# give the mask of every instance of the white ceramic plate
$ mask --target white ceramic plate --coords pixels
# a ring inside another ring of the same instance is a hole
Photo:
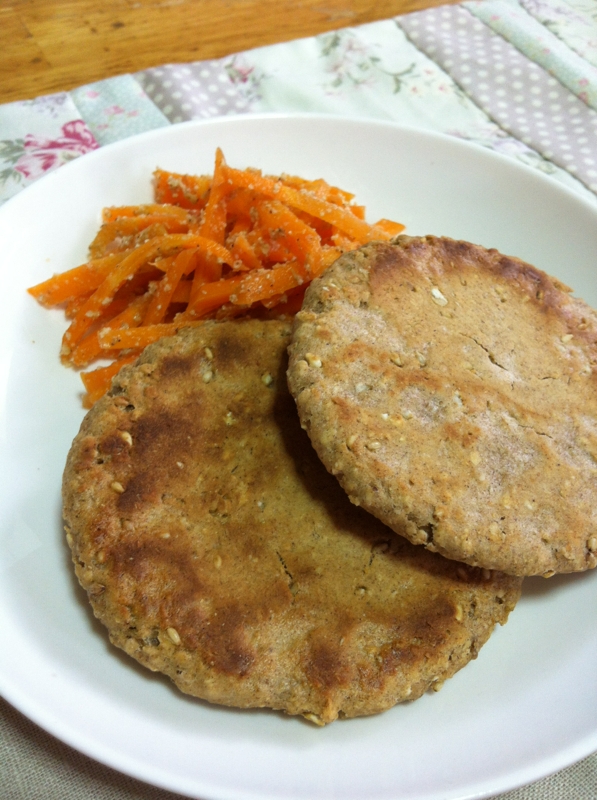
[[[166,679],[149,673],[110,646],[73,577],[60,523],[60,478],[67,450],[82,418],[79,377],[59,365],[58,350],[64,323],[61,313],[43,311],[25,292],[26,287],[82,261],[105,205],[150,200],[150,176],[155,166],[187,172],[211,172],[215,147],[221,145],[230,164],[324,178],[356,193],[372,220],[385,216],[405,222],[409,233],[457,236],[519,256],[561,278],[596,307],[597,210],[543,176],[484,150],[456,140],[390,125],[334,118],[281,116],[236,118],[175,126],[130,139],[83,157],[30,187],[0,209],[0,524],[0,689],[9,701],[52,734],[102,762],[147,782],[205,800],[398,800],[446,800],[482,798],[534,780],[567,765],[597,749],[597,573],[526,582],[524,596],[505,627],[498,630],[477,658],[439,692],[375,717],[334,723],[324,729],[268,711],[240,712],[210,706],[179,694]]]

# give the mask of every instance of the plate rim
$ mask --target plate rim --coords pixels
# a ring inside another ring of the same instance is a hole
[[[504,164],[527,173],[546,185],[556,189],[595,212],[597,206],[588,198],[569,186],[559,182],[540,170],[511,156],[497,151],[476,141],[457,135],[388,120],[364,117],[356,115],[310,112],[250,112],[203,119],[191,119],[154,128],[102,145],[77,157],[46,173],[5,201],[0,207],[2,211],[39,185],[55,179],[57,175],[63,175],[80,168],[80,162],[100,158],[104,155],[147,139],[160,138],[180,129],[200,127],[234,126],[246,122],[304,120],[308,121],[337,123],[402,131],[426,138],[442,141],[446,144],[482,153]],[[597,194],[594,201],[597,205]]]
[[[342,125],[346,123],[366,127],[375,127],[413,134],[432,140],[438,140],[464,150],[471,149],[516,171],[522,171],[544,185],[578,203],[597,218],[597,207],[588,199],[530,166],[475,142],[438,132],[384,120],[375,120],[354,116],[343,116],[327,114],[273,112],[218,117],[207,120],[193,120],[150,130],[103,146],[80,157],[45,175],[16,194],[0,207],[0,228],[5,217],[18,213],[18,206],[28,200],[42,184],[44,189],[54,181],[68,180],[70,175],[81,169],[81,163],[89,164],[92,160],[109,158],[112,153],[152,139],[168,138],[176,129],[243,125],[247,121],[256,122],[268,120],[290,121],[297,118],[316,121],[327,121]],[[94,760],[143,782],[159,787],[167,791],[188,792],[188,788],[173,785],[172,780],[159,779],[157,774],[148,781],[147,774],[131,768],[130,756],[127,764],[123,760],[99,756],[97,747],[91,744],[86,748],[70,736],[60,720],[50,719],[39,706],[33,708],[27,697],[19,694],[18,687],[7,688],[6,677],[0,668],[0,689],[6,701],[33,722],[71,747]],[[579,741],[561,751],[558,760],[552,756],[510,774],[514,779],[497,788],[498,792],[508,791],[559,771],[594,752],[597,747],[597,727],[586,743]],[[492,796],[497,789],[480,783],[478,789],[470,797],[480,798]],[[227,796],[242,799],[257,797],[257,794],[238,794],[229,790]],[[438,795],[429,795],[429,800],[440,799]],[[441,797],[456,797],[442,792]],[[225,795],[212,794],[214,798]],[[197,797],[193,792],[189,797]],[[537,770],[539,764],[545,764]]]

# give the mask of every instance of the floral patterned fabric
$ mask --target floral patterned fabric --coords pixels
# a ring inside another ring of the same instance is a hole
[[[99,144],[81,117],[77,108],[68,93],[61,93],[32,100],[8,104],[0,106],[0,201],[7,199],[46,173],[79,156],[98,148]]]
[[[548,25],[543,25],[514,0],[473,0],[465,3],[464,7],[479,18],[494,31],[498,33],[535,63],[542,66],[546,71],[556,75],[562,84],[593,109],[597,110],[597,65],[593,65],[585,56],[581,56],[559,38],[560,28],[554,26],[554,33]],[[597,40],[593,48],[597,51]]]
[[[169,121],[148,97],[137,80],[128,74],[115,80],[110,79],[81,87],[71,92],[71,96],[82,117],[87,120],[91,131],[99,144],[104,145],[149,130],[170,125]]]
[[[573,51],[577,53],[594,66],[597,66],[597,3],[593,0],[521,0],[521,5],[540,23],[548,30],[551,31]]]

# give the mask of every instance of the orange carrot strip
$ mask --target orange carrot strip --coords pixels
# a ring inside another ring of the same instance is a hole
[[[237,276],[206,283],[198,287],[196,296],[192,293],[188,307],[185,313],[185,317],[188,318],[193,316],[200,317],[214,310],[219,306],[231,300],[243,280],[243,276]]]
[[[159,169],[154,172],[154,195],[157,203],[170,203],[185,209],[199,210],[205,206],[211,184],[211,176],[195,176],[175,173]]]
[[[263,267],[290,261],[293,259],[293,255],[288,249],[283,241],[279,238],[272,237],[272,231],[258,222],[258,223],[247,235],[247,240],[254,250]]]
[[[203,320],[195,320],[184,319],[168,323],[161,323],[153,325],[142,326],[134,329],[127,329],[113,330],[107,329],[100,331],[99,338],[102,349],[111,349],[122,350],[144,348],[164,336],[173,335],[183,328],[188,327],[193,327],[203,324]]]
[[[364,206],[353,204],[347,207],[351,212],[356,217],[361,220],[365,220],[365,212],[366,210]]]
[[[113,268],[124,259],[127,253],[119,253],[93,260],[62,273],[58,274],[47,280],[26,290],[43,305],[49,307],[67,302],[80,295],[96,289],[102,282]]]
[[[67,302],[64,311],[66,319],[72,319],[76,314],[81,307],[86,301],[90,296],[93,292],[89,292],[73,298]]]
[[[303,179],[297,176],[283,174],[279,177],[284,184],[294,188],[310,192],[321,198],[333,203],[344,206],[348,206],[350,202],[355,195],[331,185],[323,179],[309,180]]]
[[[171,267],[176,257],[177,253],[176,254],[159,257],[153,260],[152,265],[158,269],[161,273],[165,274]]]
[[[391,220],[385,219],[379,219],[375,224],[375,229],[382,230],[386,233],[391,237],[395,236],[402,232],[405,228],[405,225]]]
[[[305,267],[307,271],[305,278],[310,271],[312,263],[318,260],[321,250],[320,240],[318,235],[311,227],[301,220],[288,207],[276,200],[258,204],[257,209],[261,223],[272,231],[272,237],[282,242],[294,256],[301,266]]]
[[[183,216],[157,212],[153,214],[144,214],[136,216],[118,218],[103,223],[99,231],[113,231],[120,235],[130,235],[140,231],[145,228],[157,223],[172,227],[185,227],[188,223],[187,215]]]
[[[230,250],[222,245],[202,235],[196,235],[196,245],[198,249],[202,251],[207,255],[214,258],[221,263],[231,265],[234,260]]]
[[[301,285],[305,282],[303,270],[297,262],[293,262],[278,268],[254,270],[244,276],[237,292],[229,298],[232,303],[240,305],[250,305],[258,301],[263,301],[273,296],[283,294],[289,290]]]
[[[340,232],[336,232],[332,234],[331,239],[332,244],[344,252],[356,249],[361,245],[353,239]]]
[[[285,185],[303,191],[307,191],[322,199],[327,199],[331,187],[325,180],[321,179],[309,180],[294,176],[282,174],[279,180]]]
[[[136,217],[156,214],[173,216],[183,220],[187,218],[187,211],[176,204],[166,203],[154,203],[149,204],[107,207],[103,209],[102,216],[103,222],[111,222],[128,217]]]
[[[102,308],[110,302],[116,292],[126,280],[130,280],[137,270],[144,264],[159,256],[165,255],[168,251],[191,247],[205,247],[208,252],[223,252],[230,258],[228,250],[202,237],[188,234],[168,234],[160,237],[153,239],[138,247],[123,259],[108,275],[94,293],[78,312],[63,337],[63,355],[67,356],[92,324],[100,315]]]
[[[297,209],[293,209],[293,213],[301,220],[315,231],[319,237],[321,244],[330,243],[332,234],[337,230],[334,226],[327,222]]]
[[[230,265],[234,262],[234,257],[229,249],[205,237],[198,234],[186,234],[188,237],[188,243],[185,247],[194,248],[209,256],[214,258],[216,261]],[[164,272],[169,268],[170,261],[165,259],[157,259],[153,262],[156,267]],[[187,273],[193,270],[192,261],[187,268]]]
[[[154,225],[159,225],[165,233],[188,233],[188,221],[171,215],[162,215],[156,214],[133,217],[127,217],[104,223],[90,245],[89,249],[91,256],[102,256],[111,245],[116,245],[118,250],[123,249],[122,244],[123,240],[126,247],[131,238]]]
[[[89,408],[103,396],[110,387],[112,379],[120,370],[126,364],[131,363],[137,359],[138,354],[131,354],[126,356],[122,356],[111,364],[105,367],[98,368],[92,371],[81,373],[81,378],[86,390],[86,394],[83,398],[83,404],[85,408]]]
[[[277,318],[289,316],[294,316],[302,307],[306,287],[304,285],[295,289],[266,301],[262,301],[263,305],[267,311],[265,315],[269,318]]]
[[[226,166],[226,171],[228,179],[233,185],[252,190],[272,199],[276,199],[292,207],[304,211],[330,223],[362,243],[366,243],[378,239],[386,239],[391,238],[382,231],[357,218],[350,210],[323,200],[312,194],[286,186],[279,181],[252,172],[239,170]]]
[[[217,148],[216,153],[213,179],[209,196],[204,212],[204,217],[199,231],[201,235],[212,240],[220,245],[224,245],[227,218],[226,197],[231,191],[231,186],[226,179],[224,156],[220,148]]]
[[[148,242],[135,249],[115,267],[77,313],[63,337],[62,355],[67,357],[93,323],[101,314],[103,308],[111,302],[116,292],[126,280],[132,278],[136,271],[145,263],[159,253],[160,249],[166,246],[164,239],[169,238],[181,239],[181,235],[174,234],[167,237],[161,237],[157,240]]]
[[[106,325],[102,326],[101,331],[118,329],[122,327],[131,328],[137,327],[144,322],[144,313],[153,296],[149,293],[138,297],[125,307],[123,311],[112,318]],[[70,363],[76,367],[85,366],[104,354],[100,345],[99,331],[94,331],[83,339],[73,350],[70,357]]]
[[[250,222],[253,207],[256,199],[255,193],[244,189],[236,189],[233,190],[227,198],[227,211],[230,218],[247,218]]]
[[[188,304],[191,294],[192,280],[181,280],[176,287],[171,299],[171,303]]]
[[[214,173],[208,200],[204,210],[203,220],[199,229],[199,234],[217,245],[223,246],[225,241],[227,216],[226,200],[231,191],[231,185],[226,181],[225,170],[225,161],[221,148],[216,148]],[[196,301],[199,296],[199,289],[207,281],[219,280],[221,274],[221,261],[232,265],[234,260],[232,256],[227,259],[219,258],[219,263],[214,259],[218,258],[216,252],[206,252],[204,257],[198,259],[198,264],[195,271],[189,305],[196,309]]]
[[[252,223],[249,217],[240,216],[233,219],[232,226],[227,235],[226,243],[228,247],[228,241],[233,239],[240,233],[245,233],[252,229]],[[227,212],[230,212],[229,207]]]
[[[160,282],[148,306],[143,319],[143,325],[156,324],[162,322],[177,286],[183,274],[189,272],[196,260],[196,250],[187,249],[180,252],[174,259],[171,265]]]
[[[336,186],[330,186],[329,188],[328,195],[326,199],[330,202],[340,205],[348,205],[355,197],[354,193],[351,193],[341,189]]]
[[[113,302],[107,306],[106,311],[101,314],[99,319],[108,318],[121,311],[124,305],[112,305],[118,301],[125,304],[129,302],[147,291],[151,284],[160,281],[164,273],[152,264],[144,264],[135,274],[132,278],[128,279],[115,294]]]
[[[222,263],[207,254],[198,253],[196,260],[196,264],[193,276],[191,294],[189,301],[189,306],[194,307],[196,298],[198,298],[203,286],[208,283],[218,282],[222,277]]]
[[[336,247],[324,247],[320,253],[317,261],[313,263],[311,270],[311,274],[313,278],[317,277],[335,261],[344,251],[343,249]]]
[[[235,237],[234,242],[230,250],[235,260],[235,268],[237,264],[239,260],[246,269],[257,269],[263,266],[244,232],[240,232]]]

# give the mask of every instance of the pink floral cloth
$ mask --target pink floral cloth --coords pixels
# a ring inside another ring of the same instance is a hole
[[[8,104],[0,107],[0,199],[7,199],[38,178],[77,157],[92,151],[100,146],[68,94],[62,93],[28,101]]]
[[[141,132],[170,124],[169,120],[147,96],[138,81],[131,76],[126,75],[78,88],[69,93],[61,93],[0,106],[0,203],[52,170],[111,141],[116,141]]]
[[[76,120],[63,125],[61,129],[61,135],[55,138],[40,138],[28,133],[23,139],[12,142],[14,162],[14,170],[26,179],[37,179],[47,172],[78,156],[100,147],[87,127],[83,120]]]

